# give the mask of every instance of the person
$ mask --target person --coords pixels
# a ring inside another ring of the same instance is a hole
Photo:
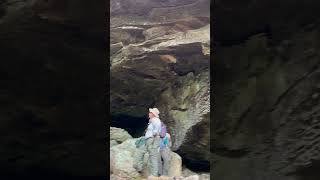
[[[158,176],[159,168],[159,152],[158,152],[160,145],[161,138],[160,137],[161,125],[161,121],[159,118],[160,111],[156,108],[149,108],[149,112],[148,116],[149,118],[149,122],[144,136],[145,142],[144,144],[139,146],[138,150],[136,151],[135,160],[135,166],[134,166],[137,171],[141,173],[143,169],[144,161],[144,156],[147,151],[149,154],[149,174],[153,176]]]
[[[168,176],[169,169],[170,153],[171,150],[170,149],[172,145],[171,137],[169,133],[166,133],[165,137],[161,139],[160,148],[160,152],[159,169],[159,174],[164,176]]]

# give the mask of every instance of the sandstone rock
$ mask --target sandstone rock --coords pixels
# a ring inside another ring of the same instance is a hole
[[[121,143],[127,140],[127,139],[131,139],[132,137],[128,132],[123,129],[114,127],[110,127],[110,140],[115,140],[116,142]]]

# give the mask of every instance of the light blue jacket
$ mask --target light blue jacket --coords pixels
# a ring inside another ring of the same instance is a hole
[[[150,121],[148,125],[147,130],[145,134],[145,138],[147,139],[151,137],[153,137],[153,135],[159,135],[161,131],[161,120],[159,118],[155,117],[151,119],[150,120]]]

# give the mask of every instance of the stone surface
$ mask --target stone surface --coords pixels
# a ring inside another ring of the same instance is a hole
[[[215,8],[213,15],[215,18],[214,22],[215,31],[213,31],[216,43],[231,44],[237,44],[238,41],[244,42],[248,37],[257,33],[262,32],[272,35],[272,40],[279,40],[290,37],[294,33],[300,30],[302,26],[305,26],[316,22],[320,15],[319,9],[320,5],[320,2],[316,0],[311,0],[304,2],[298,0],[290,1],[280,1],[276,0],[260,1],[248,1],[250,0],[243,1],[231,0],[225,1],[221,0],[217,0],[210,4]],[[295,14],[299,11],[299,15]]]
[[[132,137],[128,132],[123,129],[114,127],[110,127],[110,140],[114,140],[118,143],[121,143],[127,140],[127,139],[131,139]]]
[[[110,147],[117,145],[118,145],[118,142],[115,140],[110,140]]]
[[[138,1],[129,0],[127,1],[111,1],[110,14],[111,14],[110,25],[110,44],[113,50],[110,57],[111,65],[111,88],[110,92],[111,112],[113,116],[145,117],[150,106],[156,105],[161,112],[160,117],[167,125],[173,138],[173,147],[191,161],[208,165],[209,149],[209,91],[210,25],[209,0],[194,0],[156,1],[152,0]],[[183,97],[176,97],[183,92]]]
[[[182,175],[182,161],[181,157],[177,154],[173,152],[171,152],[171,156],[169,164],[169,168],[170,166],[168,173],[169,176],[176,176],[178,177]]]
[[[319,93],[320,72],[319,39],[319,25],[301,26],[299,30],[294,29],[279,41],[267,34],[257,34],[253,36],[249,36],[247,41],[230,45],[216,47],[214,67],[215,79],[215,111],[213,124],[211,124],[212,134],[211,147],[213,154],[212,172],[213,179],[234,180],[245,180],[249,178],[256,180],[316,180],[319,176],[320,146],[319,129],[320,123],[319,118],[320,114],[318,96],[314,94]]]
[[[209,146],[210,138],[210,116],[210,101],[209,72],[205,71],[198,74],[190,73],[178,79],[176,83],[161,94],[160,100],[157,102],[157,106],[161,111],[168,112],[161,116],[167,124],[169,131],[172,135],[173,142],[173,149],[178,150],[189,159],[195,162],[202,161],[202,162],[210,160],[210,150]]]
[[[199,176],[197,175],[193,175],[186,177],[178,176],[174,177],[170,176],[171,177],[167,176],[162,176],[158,177],[150,176],[146,179],[149,180],[201,180]]]
[[[105,120],[101,117],[105,116],[105,59],[104,39],[105,35],[104,23],[105,11],[105,0],[100,0],[89,3],[83,0],[50,1],[38,0],[2,0],[0,4],[0,47],[1,61],[0,65],[1,87],[0,100],[3,107],[0,111],[0,141],[2,145],[1,149],[0,164],[1,173],[18,174],[22,176],[26,174],[44,176],[58,175],[95,176],[105,176],[105,170],[103,157],[106,157],[105,144]]]
[[[136,142],[137,138],[131,138],[133,139],[129,139],[118,145],[112,146],[110,149],[110,171],[113,175],[121,178],[125,178],[130,179],[147,177],[149,173],[148,172],[148,153],[146,153],[144,160],[144,162],[145,166],[142,174],[140,174],[135,170],[134,165],[134,157],[136,149],[135,144],[135,140]],[[181,157],[177,154],[173,152],[171,152],[171,158],[169,164],[170,168],[169,172],[169,176],[181,176],[182,172],[182,161]]]
[[[210,180],[210,173],[206,173],[198,172],[197,173],[190,170],[190,169],[183,167],[182,174],[183,177],[187,177],[195,175],[198,175],[199,176],[199,180]]]
[[[194,175],[190,176],[182,179],[187,180],[199,180],[199,176],[197,175]]]
[[[129,139],[124,142],[118,145],[114,146],[110,148],[110,174],[113,174],[122,178],[132,179],[140,177],[139,173],[137,172],[133,166],[134,162],[134,154],[136,149],[135,146],[135,141],[138,139]]]
[[[210,173],[202,173],[201,175],[200,173],[199,180],[210,180]]]

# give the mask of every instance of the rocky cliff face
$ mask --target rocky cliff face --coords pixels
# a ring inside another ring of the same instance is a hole
[[[316,180],[319,176],[320,147],[319,130],[320,125],[319,116],[319,84],[320,80],[319,31],[320,27],[317,22],[318,13],[310,13],[318,2],[308,1],[303,4],[272,1],[265,2],[255,1],[238,2],[234,1],[225,2],[217,1],[216,21],[215,28],[216,40],[214,69],[215,95],[214,121],[212,127],[212,143],[213,158],[212,173],[215,179],[224,180]],[[239,7],[249,7],[244,13]],[[237,21],[230,21],[236,17]]]
[[[104,146],[105,128],[100,125],[105,124],[105,120],[100,118],[105,115],[105,95],[104,84],[106,83],[105,72],[104,25],[105,0],[89,3],[79,0],[56,1],[52,0],[47,1],[37,0],[5,0],[0,2],[0,47],[1,61],[0,65],[1,87],[0,99],[2,106],[0,110],[1,151],[0,164],[1,174],[7,172],[22,175],[26,174],[39,175],[58,175],[62,174],[81,175],[105,175],[105,171],[101,157],[105,157]]]
[[[161,119],[166,123],[174,141],[174,150],[179,150],[187,159],[203,162],[209,167],[209,116],[210,108],[209,104],[210,98],[209,91],[210,25],[209,0],[167,0],[163,1],[153,0],[134,1],[134,0],[119,1],[112,0],[110,10],[111,17],[110,21],[111,71],[110,81],[111,85],[111,114],[115,116],[138,117],[146,117],[149,107],[159,107]]]

